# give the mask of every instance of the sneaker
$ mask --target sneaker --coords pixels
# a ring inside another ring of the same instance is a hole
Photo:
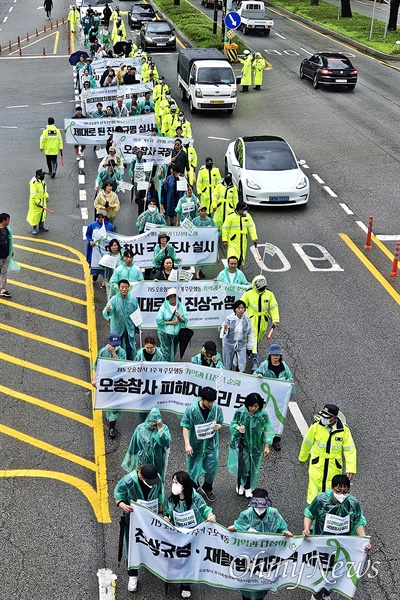
[[[32,234],[34,235],[38,235],[37,227],[35,225],[32,230]]]
[[[251,498],[253,497],[252,490],[253,489],[249,488],[244,490],[245,494],[246,499],[247,498]]]
[[[129,576],[128,587],[128,591],[133,592],[137,591],[138,580],[138,576]]]
[[[78,156],[80,155],[76,156],[76,161],[79,161],[80,160],[80,156]]]
[[[276,435],[273,439],[273,441],[272,445],[275,451],[281,451],[281,438],[277,436]]]
[[[5,291],[0,292],[0,296],[3,297],[7,298],[11,298],[11,292],[10,294],[7,290],[3,290]]]
[[[191,596],[191,591],[189,590],[182,590],[181,593],[181,597],[184,598],[190,598]]]
[[[240,486],[236,486],[236,492],[239,496],[243,496],[244,494],[244,488],[241,484]]]
[[[200,491],[205,497],[209,502],[213,502],[217,499],[216,498],[212,490],[207,490],[207,491],[202,487],[197,491]]]
[[[80,157],[83,158],[84,158],[84,151],[80,151]]]

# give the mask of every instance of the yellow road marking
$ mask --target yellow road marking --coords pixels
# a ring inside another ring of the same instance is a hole
[[[394,257],[393,255],[383,243],[373,234],[372,233],[371,238],[372,242],[376,244],[384,254],[388,257],[390,261],[394,261]]]
[[[58,46],[59,38],[59,31],[56,32],[56,37],[54,45],[53,54],[56,54]]]
[[[0,360],[2,360],[13,363],[15,365],[21,366],[38,372],[42,374],[46,375],[66,381],[87,389],[92,390],[93,386],[88,382],[60,372],[52,370],[37,364],[27,361],[22,360],[16,357],[0,352]]]
[[[400,305],[400,294],[388,283],[384,277],[378,270],[364,255],[361,251],[354,243],[347,234],[338,234],[342,239],[370,272],[393,298]]]
[[[45,343],[56,347],[62,349],[81,355],[88,358],[91,354],[87,351],[58,341],[53,339],[48,338],[22,330],[10,326],[0,322],[1,329],[29,339],[32,339],[41,343]]]
[[[57,33],[59,32],[54,32],[54,31],[49,34],[44,36],[45,37],[34,39],[36,40],[28,44],[24,45],[21,44],[21,50],[23,51],[24,49],[41,42],[45,39],[55,35]],[[14,51],[10,52],[8,56],[11,56],[19,52],[20,48],[19,47]]]
[[[108,520],[104,520],[105,516],[98,493],[93,488],[90,484],[76,477],[63,473],[52,471],[32,469],[33,470],[18,470],[0,471],[0,476],[5,478],[26,477],[32,477],[54,479],[70,485],[78,489],[87,499],[92,506],[93,509],[98,522],[108,523],[112,521],[108,512]]]
[[[0,304],[6,304],[11,307],[26,312],[28,312],[42,316],[68,324],[85,329],[87,329],[87,325],[74,320],[63,317],[44,311],[10,301],[4,300],[0,297]]]
[[[91,428],[94,428],[93,420],[72,411],[63,408],[35,397],[19,392],[1,385],[0,386],[0,392],[4,394],[32,404],[44,409],[81,423]]]
[[[82,304],[80,305],[85,305],[88,303],[84,300],[63,294],[50,290],[45,289],[12,280],[7,280],[12,284],[20,287],[26,289],[30,289],[34,291],[63,299],[73,303]]]
[[[1,424],[0,425],[0,432],[4,434],[17,439],[33,446],[60,457],[82,466],[93,471],[96,471],[96,464],[84,458],[58,447],[28,435],[22,432]]]
[[[18,261],[18,263],[22,268],[35,271],[41,273],[54,277],[60,278],[69,281],[85,285],[85,281],[75,278],[67,276],[57,273],[29,265]]]
[[[14,244],[14,248],[15,248],[21,249],[28,252],[32,252],[36,254],[41,254],[47,256],[76,264],[81,264],[79,260],[70,257],[66,257],[61,255],[33,248],[25,246],[22,246],[18,244]]]

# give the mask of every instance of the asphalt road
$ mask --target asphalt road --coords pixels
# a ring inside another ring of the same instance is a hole
[[[399,453],[395,425],[395,399],[398,395],[399,335],[399,282],[388,276],[392,262],[382,249],[393,251],[394,241],[364,251],[365,233],[356,221],[366,222],[373,214],[376,234],[399,236],[398,195],[400,184],[398,129],[400,72],[278,15],[270,38],[245,38],[273,64],[266,74],[263,93],[243,96],[233,117],[215,114],[190,116],[200,163],[210,153],[221,170],[228,141],[246,133],[277,133],[287,138],[299,157],[306,159],[311,185],[311,199],[306,209],[253,210],[260,242],[272,242],[280,248],[291,267],[285,271],[277,258],[270,259],[268,280],[279,301],[282,322],[274,337],[285,348],[285,357],[298,383],[295,399],[308,423],[324,401],[336,402],[345,413],[357,444],[359,465],[352,491],[362,502],[374,548],[370,558],[380,562],[377,578],[363,578],[357,596],[363,600],[391,600],[397,597],[399,547],[392,530],[396,519]],[[0,354],[2,414],[0,428],[1,468],[0,499],[3,539],[0,560],[7,575],[0,589],[0,599],[27,600],[35,596],[46,599],[84,600],[97,597],[96,569],[106,566],[118,573],[117,599],[127,598],[125,569],[116,565],[119,511],[111,503],[108,516],[107,500],[123,472],[119,466],[138,418],[128,414],[118,424],[120,433],[114,442],[104,437],[100,418],[90,410],[90,354],[105,342],[108,326],[101,316],[105,296],[95,288],[95,314],[91,310],[91,288],[84,285],[85,272],[78,252],[84,252],[79,196],[78,171],[72,147],[65,148],[65,168],[60,167],[56,180],[49,180],[50,206],[57,214],[48,219],[50,245],[32,239],[26,217],[29,180],[45,162],[38,149],[39,134],[51,114],[59,127],[64,117],[74,113],[72,74],[66,59],[57,56],[67,54],[66,30],[62,27],[56,57],[7,59],[4,52],[1,61],[0,120],[3,209],[11,213],[14,234],[29,239],[16,239],[16,258],[25,266],[19,275],[11,275],[12,302],[0,300],[3,345]],[[293,531],[300,533],[307,481],[303,470],[296,464],[301,435],[294,419],[289,414],[281,453],[270,456],[260,478]],[[313,89],[310,82],[299,80],[298,67],[303,56],[323,47],[351,52],[361,77],[355,93]],[[226,468],[228,432],[224,427],[221,436],[221,466],[216,485],[215,511],[220,522],[228,526],[244,506],[234,492],[234,483]],[[18,28],[41,31],[46,22],[37,7],[18,0],[11,14],[7,2],[0,9],[2,40],[15,42]],[[185,463],[178,418],[165,415],[174,439],[168,477]],[[145,599],[164,597],[164,585],[143,570],[137,597]],[[177,98],[175,54],[153,55]],[[118,220],[120,233],[133,233],[137,213],[124,198]],[[89,212],[97,161],[89,148],[84,161]],[[298,252],[301,244],[308,257],[319,258],[323,247],[341,270],[332,271],[328,261],[313,262],[321,271],[312,271]],[[223,599],[228,593],[206,586],[196,586],[194,598]],[[281,590],[276,598],[306,600],[308,593]],[[37,43],[22,50],[23,55],[42,54],[42,33]],[[259,273],[249,257],[245,268],[249,279]],[[192,343],[193,355],[205,339],[198,331]],[[60,2],[53,14],[66,15],[68,6]],[[178,598],[178,588],[170,585],[169,598]],[[330,195],[322,186],[327,185],[337,197]],[[318,183],[312,174],[317,174],[325,183]],[[343,202],[354,214],[343,211]],[[220,269],[209,269],[211,278]],[[373,268],[383,275],[380,282]]]

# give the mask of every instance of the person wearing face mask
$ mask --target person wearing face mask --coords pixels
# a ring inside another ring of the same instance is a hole
[[[134,468],[146,463],[154,464],[162,479],[164,479],[167,465],[171,435],[168,426],[162,422],[161,414],[159,408],[153,408],[148,414],[145,421],[137,426],[133,434],[126,454],[121,465],[126,471],[131,472]]]
[[[150,464],[144,464],[126,475],[118,482],[114,490],[114,503],[123,510],[125,515],[124,539],[126,554],[126,560],[128,560],[129,538],[129,526],[130,514],[135,510],[130,502],[136,502],[142,505],[156,513],[162,513],[162,506],[164,502],[164,487],[162,479],[154,465]],[[138,569],[128,569],[128,591],[133,592],[137,590],[138,580]]]
[[[233,255],[238,257],[239,267],[244,265],[247,252],[247,238],[249,234],[255,248],[257,248],[257,231],[253,219],[247,212],[247,204],[241,200],[237,204],[234,212],[228,214],[222,226],[222,243],[227,252],[227,256]]]
[[[219,451],[219,435],[218,431],[222,426],[224,420],[222,410],[216,402],[217,396],[216,390],[207,386],[199,389],[199,396],[192,405],[187,407],[181,421],[183,436],[185,444],[186,462],[188,473],[198,491],[210,502],[214,502],[216,498],[212,488],[218,471]],[[200,479],[204,474],[204,482],[200,488]]]
[[[331,489],[317,495],[310,504],[304,511],[304,521],[302,534],[307,537],[312,534],[315,535],[357,535],[362,537],[366,536],[365,528],[366,524],[366,520],[363,514],[361,506],[358,500],[350,494],[350,480],[345,474],[336,475],[332,478]],[[311,600],[331,600],[330,592],[325,586],[318,591],[314,591]],[[364,550],[370,552],[372,545],[366,540],[366,544]],[[320,585],[326,585],[325,581]],[[313,531],[310,530],[313,524]]]
[[[228,470],[237,480],[236,492],[240,496],[252,497],[253,489],[256,488],[260,473],[262,458],[268,457],[270,452],[270,445],[274,436],[274,430],[267,413],[263,410],[264,400],[259,393],[251,393],[246,397],[245,402],[235,413],[230,425],[231,434],[228,457]]]
[[[159,211],[157,205],[157,201],[154,199],[150,199],[147,204],[146,210],[141,214],[139,216],[136,223],[139,233],[143,233],[146,227],[146,223],[150,223],[155,224],[161,226],[166,226],[166,222],[164,217]]]
[[[293,380],[293,376],[287,364],[282,359],[282,347],[278,344],[271,344],[268,350],[268,359],[262,362],[254,372],[254,375],[261,378],[263,377],[272,378],[288,381],[292,384],[291,394],[295,394],[296,388]],[[281,451],[281,435],[276,435],[273,440],[272,444],[275,451]]]
[[[208,341],[204,343],[200,353],[197,354],[191,358],[191,363],[214,368],[225,368],[222,359],[221,354],[217,352],[215,342],[212,341]]]
[[[274,329],[279,322],[279,309],[277,301],[272,291],[267,288],[267,281],[263,275],[259,275],[254,278],[252,282],[252,289],[245,292],[241,299],[247,304],[247,315],[251,321],[254,335],[256,339],[256,343],[252,350],[252,355],[253,363],[252,370],[254,373],[258,366],[258,346],[267,331],[269,318]]]
[[[193,489],[193,484],[188,473],[184,471],[177,471],[172,478],[171,494],[167,500],[164,509],[164,518],[168,520],[173,526],[189,529],[193,528],[205,521],[216,522],[215,514],[212,512],[212,508],[208,506],[200,494]],[[180,589],[182,598],[191,598],[191,584],[181,584]]]
[[[311,425],[306,434],[300,449],[299,462],[305,465],[310,456],[309,471],[309,480],[307,496],[308,504],[321,492],[325,492],[332,478],[336,475],[343,474],[343,457],[344,457],[346,473],[350,481],[356,472],[356,447],[350,430],[346,423],[344,416],[335,404],[326,404],[315,418],[316,422]]]
[[[201,204],[207,208],[207,213],[211,214],[212,206],[212,196],[216,187],[219,183],[221,179],[221,176],[219,168],[214,166],[212,157],[207,157],[204,164],[199,170],[197,177],[197,191]]]
[[[272,507],[272,503],[266,489],[258,488],[253,491],[253,496],[248,503],[248,508],[240,513],[239,517],[235,520],[233,525],[229,526],[228,530],[232,532],[236,531],[249,532],[274,533],[284,535],[287,537],[293,537],[293,533],[288,530],[288,525],[277,509]],[[268,591],[256,591],[242,590],[242,600],[263,600]]]
[[[256,342],[254,336],[250,319],[245,313],[247,308],[245,303],[241,300],[237,300],[233,305],[233,313],[227,317],[221,329],[221,334],[223,354],[223,361],[227,370],[237,370],[244,373],[246,366],[246,351],[251,351]]]
[[[49,197],[47,190],[47,186],[44,180],[46,175],[42,169],[37,169],[34,177],[30,181],[29,185],[30,187],[29,208],[26,220],[32,227],[32,234],[37,235],[39,231],[46,232],[50,231],[45,227],[45,223],[47,211],[45,210]]]
[[[221,228],[228,214],[233,212],[238,202],[238,191],[232,180],[232,174],[228,172],[220,183],[214,188],[212,198],[212,207],[214,211],[213,219],[218,227]]]

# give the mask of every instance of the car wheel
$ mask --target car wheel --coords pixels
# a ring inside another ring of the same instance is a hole
[[[243,26],[243,35],[247,35],[248,31],[247,27],[245,26]]]
[[[313,82],[312,82],[314,89],[317,89],[319,84],[318,79],[318,77],[316,73],[313,78]]]
[[[304,77],[304,69],[302,64],[300,67],[300,78],[303,79]]]
[[[265,31],[265,35],[268,37],[270,35],[270,31],[272,30],[268,29],[266,30]]]
[[[187,100],[185,89],[182,87],[180,87],[180,100],[181,98],[182,102],[186,102]]]
[[[348,85],[347,88],[349,91],[353,91],[355,88],[355,84],[350,84],[352,85]]]
[[[191,114],[195,114],[197,111],[193,104],[192,99],[193,98],[189,97],[189,107]]]
[[[241,182],[239,180],[238,193],[238,199],[239,201],[243,201],[243,190]]]
[[[233,109],[227,109],[227,111],[226,111],[228,115],[231,115],[233,113]]]

